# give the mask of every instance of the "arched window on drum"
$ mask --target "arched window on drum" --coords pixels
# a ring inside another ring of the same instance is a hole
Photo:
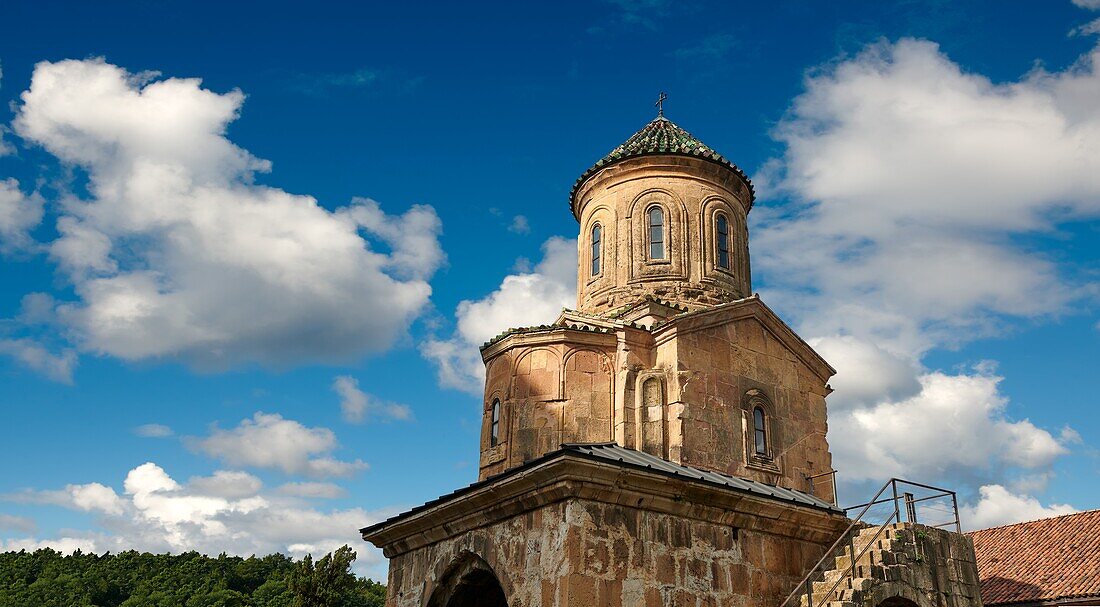
[[[727,216],[723,213],[719,213],[716,218],[716,224],[715,228],[716,238],[716,255],[718,267],[727,270],[731,270],[730,253],[730,223]]]
[[[601,271],[601,255],[602,233],[602,226],[598,223],[593,226],[591,233],[591,276],[595,277],[599,275]]]
[[[647,227],[649,247],[649,260],[663,260],[666,258],[665,245],[665,219],[663,211],[661,207],[655,206],[649,209],[647,213]]]
[[[491,406],[489,435],[490,441],[490,447],[495,447],[499,444],[500,436],[500,420],[501,408],[499,399],[494,399]]]

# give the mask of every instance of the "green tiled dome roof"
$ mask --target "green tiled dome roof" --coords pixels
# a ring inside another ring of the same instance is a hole
[[[741,169],[664,116],[660,115],[584,172],[575,183],[570,193],[571,207],[579,187],[593,175],[604,167],[629,158],[650,155],[684,155],[700,158],[714,162],[732,170],[743,178],[749,186],[750,196],[750,207],[755,198],[751,182]]]

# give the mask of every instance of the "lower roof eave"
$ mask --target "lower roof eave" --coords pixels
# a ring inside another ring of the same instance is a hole
[[[850,522],[835,508],[792,502],[711,484],[700,480],[680,478],[563,449],[496,477],[478,483],[383,522],[361,529],[363,538],[379,547],[390,558],[566,499],[581,499],[638,508],[745,529],[750,529],[822,543],[831,542]]]
[[[1034,599],[1007,601],[1003,601],[983,602],[984,607],[1088,607],[1100,605],[1100,593],[1083,595],[1075,595],[1045,599]]]

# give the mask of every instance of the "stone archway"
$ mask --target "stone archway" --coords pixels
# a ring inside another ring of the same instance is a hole
[[[508,603],[501,585],[492,569],[483,559],[471,553],[464,553],[449,566],[427,603],[427,607],[507,607]]]
[[[917,603],[904,597],[895,595],[887,598],[877,603],[875,607],[918,607]]]

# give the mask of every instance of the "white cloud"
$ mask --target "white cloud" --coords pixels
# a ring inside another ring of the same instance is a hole
[[[421,346],[421,353],[436,364],[441,385],[479,395],[483,388],[484,368],[478,349],[481,344],[508,328],[536,325],[552,322],[564,307],[576,306],[577,241],[553,236],[542,245],[543,258],[533,271],[506,276],[495,291],[480,299],[461,301],[456,310],[457,329],[450,339],[430,339]]]
[[[41,222],[44,211],[44,201],[38,193],[27,195],[23,193],[17,180],[10,178],[0,180],[0,253],[31,249],[34,243],[29,233]],[[4,143],[0,140],[0,152]]]
[[[1067,504],[1054,504],[1044,506],[1032,496],[1013,493],[1001,485],[987,485],[980,488],[980,499],[977,504],[960,506],[960,518],[966,529],[974,530],[1074,513],[1078,511]]]
[[[227,126],[238,117],[245,95],[236,90],[221,94],[202,88],[200,79],[156,79],[156,74],[133,74],[99,59],[38,64],[13,123],[17,135],[88,173],[88,197],[66,196],[57,222],[58,238],[49,244],[52,258],[70,281],[79,300],[59,304],[57,314],[82,349],[128,360],[178,358],[198,367],[216,369],[249,362],[284,365],[306,361],[343,359],[388,348],[427,304],[430,290],[427,280],[444,260],[438,241],[440,222],[430,206],[414,206],[402,215],[386,215],[374,201],[356,198],[350,206],[330,213],[313,198],[255,184],[256,173],[270,171],[270,163],[253,156],[226,139]]]
[[[141,437],[150,438],[163,438],[173,436],[174,432],[170,427],[161,424],[151,423],[149,424],[145,424],[134,428],[134,434]]]
[[[1079,7],[1091,10],[1100,10],[1100,0],[1072,0],[1073,4]]]
[[[1100,34],[1100,19],[1096,19],[1071,30],[1071,35],[1087,35]]]
[[[11,530],[29,533],[33,533],[37,526],[34,520],[24,517],[0,513],[0,530]]]
[[[392,420],[411,420],[413,411],[406,405],[379,401],[374,397],[360,390],[357,379],[349,376],[337,376],[333,383],[333,389],[340,395],[340,404],[344,419],[353,423],[360,423],[370,418],[378,418]]]
[[[96,512],[113,515],[118,515],[122,513],[124,508],[124,502],[111,488],[99,483],[90,483],[86,484],[71,484],[60,490],[47,490],[43,491],[29,490],[8,494],[0,494],[0,501],[8,501],[22,503],[29,503],[50,504],[88,512]]]
[[[77,355],[74,350],[67,348],[54,352],[44,345],[30,338],[19,338],[17,339],[0,339],[0,354],[11,356],[24,366],[44,375],[55,381],[68,384],[72,384],[72,375],[78,361]]]
[[[241,555],[281,552],[301,556],[307,551],[319,555],[345,544],[353,545],[360,555],[356,570],[384,580],[385,561],[379,551],[363,546],[356,530],[388,517],[392,512],[369,512],[359,508],[323,511],[305,505],[300,498],[308,489],[301,489],[296,497],[257,494],[247,495],[250,491],[238,491],[236,496],[227,495],[224,481],[239,473],[217,473],[209,479],[220,479],[211,483],[194,478],[184,487],[158,465],[148,462],[131,470],[124,480],[125,498],[118,498],[119,508],[98,511],[100,531],[75,532],[63,530],[57,539],[23,538],[0,540],[0,550],[36,549],[47,546],[67,553],[77,548],[87,552],[119,551],[132,549],[154,552],[177,552],[193,550],[212,555],[224,552]],[[71,486],[64,490],[25,492],[16,496],[69,494]],[[79,508],[72,500],[58,505]],[[259,489],[257,483],[245,482],[249,487]],[[320,482],[313,492],[322,494]],[[9,500],[14,496],[0,496]]]
[[[1054,262],[1023,246],[1012,235],[1048,232],[1062,219],[1092,217],[1100,213],[1100,110],[1090,101],[1100,94],[1095,52],[1064,73],[1036,71],[1016,83],[994,84],[982,76],[965,72],[929,42],[907,39],[873,45],[858,56],[812,76],[774,135],[788,147],[785,156],[765,170],[764,180],[795,197],[796,204],[758,214],[763,226],[754,232],[758,264],[767,272],[771,289],[790,292],[812,334],[852,334],[873,339],[899,351],[919,353],[930,347],[991,333],[1003,315],[1031,317],[1058,312],[1078,296],[1077,286],[1065,282]]]
[[[919,392],[921,387],[917,377],[919,367],[908,355],[891,353],[874,344],[847,335],[812,338],[809,343],[831,363],[838,366],[838,374],[829,382],[836,392],[828,398],[830,412],[849,408],[855,405],[873,404],[885,398],[895,400],[911,396]]]
[[[255,476],[243,471],[230,471],[220,470],[214,472],[211,476],[203,477],[193,477],[187,482],[187,487],[191,492],[230,499],[239,499],[256,495],[262,487],[262,481]]]
[[[858,481],[901,475],[972,490],[996,483],[1037,489],[1045,485],[1055,459],[1069,452],[1070,439],[1010,416],[999,378],[988,365],[952,372],[926,369],[921,363],[929,350],[960,345],[977,337],[1001,334],[1010,322],[1054,316],[1091,294],[1089,286],[1030,244],[1054,232],[1063,221],[1092,219],[1100,214],[1100,70],[1100,51],[1092,51],[1068,70],[1051,73],[1038,68],[1015,82],[999,83],[962,69],[930,42],[907,39],[871,45],[860,54],[810,72],[804,93],[797,98],[773,134],[787,149],[756,177],[762,200],[784,194],[789,201],[775,208],[762,203],[754,212],[754,258],[766,295],[838,369],[830,404],[830,442],[843,480]]]
[[[511,232],[519,234],[528,234],[530,231],[530,226],[527,217],[523,215],[515,215],[513,218],[507,229]]]
[[[333,458],[330,453],[338,447],[335,435],[330,429],[318,427],[309,428],[294,420],[284,419],[281,415],[258,412],[250,419],[244,419],[235,428],[228,430],[214,427],[207,438],[188,437],[187,442],[193,449],[236,466],[247,466],[278,469],[288,474],[301,474],[318,477],[337,476],[349,476],[368,467],[362,460],[344,461]]]
[[[1068,450],[1056,437],[1026,420],[1014,421],[1007,418],[1005,411],[1007,400],[999,391],[998,385],[1002,378],[980,368],[969,374],[949,375],[939,371],[919,375],[920,389],[914,396],[898,401],[885,400],[871,406],[841,412],[830,419],[830,441],[839,469],[848,480],[876,479],[899,477],[937,481],[947,476],[955,478],[1001,476],[1005,467],[1043,471]]]

